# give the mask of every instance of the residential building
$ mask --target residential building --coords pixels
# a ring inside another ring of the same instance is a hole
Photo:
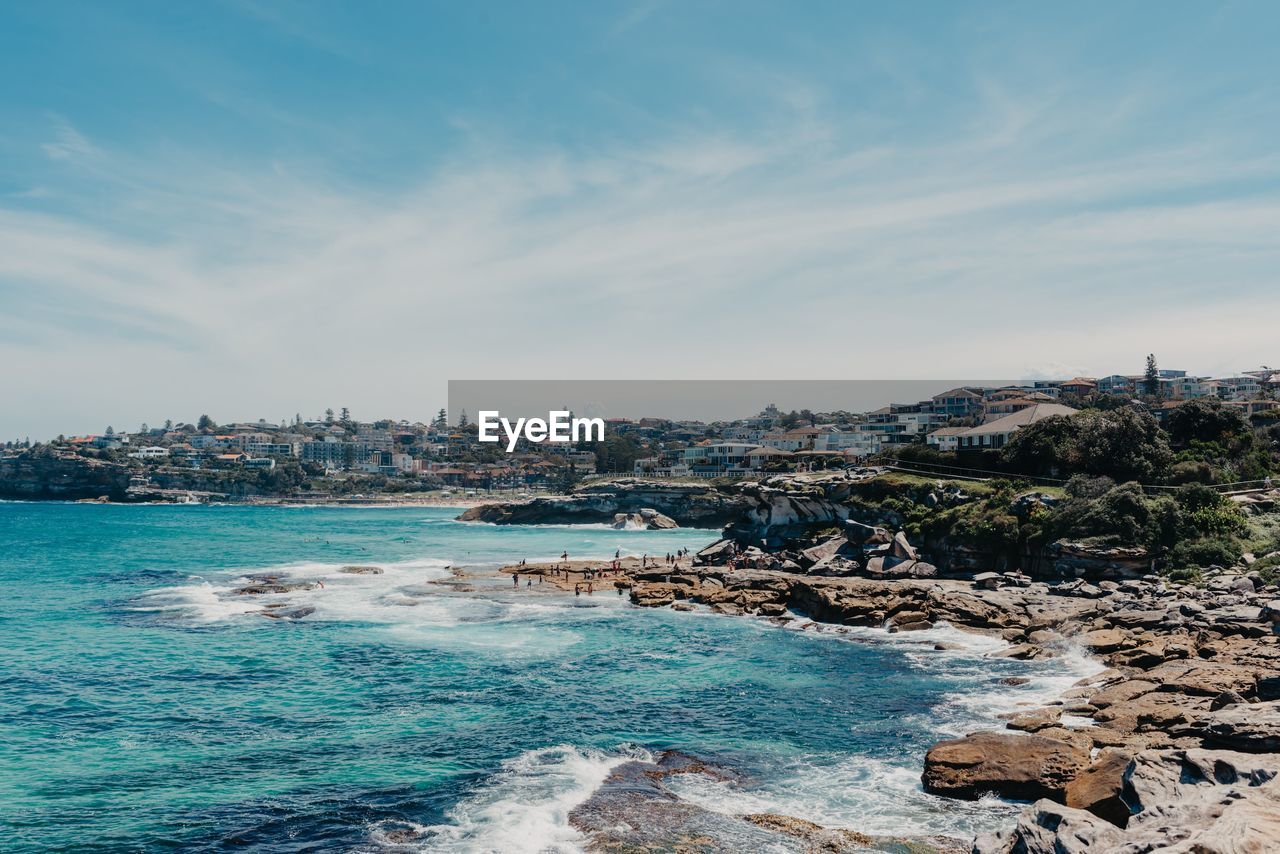
[[[267,457],[296,457],[300,455],[301,443],[297,443],[266,441],[245,442],[242,447],[245,452],[256,458]]]
[[[830,432],[829,428],[811,427],[801,427],[778,433],[769,433],[760,437],[758,444],[792,452],[814,448],[816,438],[825,432]]]
[[[1242,400],[1256,397],[1262,389],[1257,377],[1246,375],[1214,379],[1205,381],[1203,385],[1208,393],[1225,400]]]
[[[855,457],[867,457],[880,452],[882,445],[880,437],[875,433],[864,430],[865,425],[859,424],[824,433],[816,437],[813,450],[823,452],[839,452]]]
[[[952,418],[962,418],[977,414],[981,409],[984,399],[982,390],[976,387],[961,387],[932,396],[929,407],[932,412],[945,416],[944,420]]]
[[[770,446],[759,446],[747,452],[745,467],[754,471],[758,471],[764,468],[765,464],[771,461],[785,460],[792,456],[794,452]]]
[[[683,462],[694,474],[706,474],[727,473],[746,469],[745,461],[749,453],[759,447],[748,443],[722,442],[716,443],[708,442],[683,449]]]
[[[1132,396],[1138,392],[1137,380],[1142,378],[1122,375],[1110,375],[1096,381],[1096,389],[1098,393],[1115,395]]]
[[[1059,388],[1062,395],[1068,395],[1078,397],[1083,397],[1095,393],[1098,389],[1098,385],[1097,381],[1091,378],[1081,377],[1076,377],[1060,384]]]
[[[1004,396],[987,401],[983,406],[982,419],[984,423],[1042,403],[1050,403],[1055,402],[1053,397],[1041,392],[1031,392],[1023,395]]]
[[[363,442],[343,442],[330,435],[319,441],[311,441],[303,443],[301,449],[301,458],[305,461],[319,463],[329,468],[351,468],[369,464],[376,449]]]
[[[978,426],[966,430],[957,436],[957,450],[999,449],[1003,447],[1015,432],[1025,426],[1052,416],[1063,415],[1067,416],[1076,414],[1079,410],[1057,403],[1040,403]]]
[[[926,435],[926,443],[940,451],[948,452],[957,450],[960,435],[971,429],[966,427],[942,427]]]

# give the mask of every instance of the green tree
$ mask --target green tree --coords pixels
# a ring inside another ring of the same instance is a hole
[[[1173,458],[1166,436],[1153,417],[1130,406],[1111,410],[1086,410],[1072,416],[1054,416],[1029,425],[1017,431],[1000,453],[1001,463],[1012,472],[1028,475],[1069,476],[1079,474],[1110,477],[1119,482],[1135,480],[1145,483],[1153,483],[1166,478]]]
[[[206,414],[202,414],[197,421],[197,430],[204,431],[212,430],[216,428],[216,424],[212,418]]]
[[[1143,384],[1145,394],[1150,397],[1155,398],[1160,397],[1160,377],[1159,372],[1154,354],[1148,354],[1146,362]]]
[[[1237,410],[1224,406],[1219,400],[1201,398],[1186,401],[1170,412],[1166,419],[1165,427],[1175,447],[1184,447],[1193,442],[1212,442],[1226,447],[1250,434],[1251,428],[1244,415]]]
[[[431,423],[432,429],[439,432],[447,430],[448,424],[446,408],[441,408]]]
[[[601,442],[589,443],[585,446],[596,454],[597,469],[601,472],[616,473],[633,471],[635,462],[642,453],[641,446],[634,439],[609,431]]]

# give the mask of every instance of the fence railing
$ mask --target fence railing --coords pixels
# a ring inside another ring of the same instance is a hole
[[[1060,487],[1067,483],[1068,479],[1017,474],[977,468],[923,462],[890,460],[867,465],[866,468],[883,468],[910,474],[964,480],[987,481],[999,479],[1027,482],[1037,485]],[[765,478],[779,472],[740,470],[728,470],[721,472],[692,472],[677,474],[666,472],[620,473],[600,473],[584,478],[585,480],[627,477],[652,480],[743,478],[750,477]],[[1280,485],[1280,480],[1261,479],[1207,485],[1221,494],[1233,494],[1272,489]],[[1141,488],[1150,494],[1162,494],[1178,490],[1180,486],[1161,484],[1140,484]]]

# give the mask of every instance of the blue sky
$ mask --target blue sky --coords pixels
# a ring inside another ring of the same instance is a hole
[[[346,404],[360,417],[425,417],[442,403],[447,378],[913,378],[1137,371],[1150,350],[1167,366],[1220,375],[1279,361],[1280,271],[1280,9],[1266,3],[434,3],[9,3],[0,4],[0,359],[0,437],[43,436],[174,420],[307,416]]]

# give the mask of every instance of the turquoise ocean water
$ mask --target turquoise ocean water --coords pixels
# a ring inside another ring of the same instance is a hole
[[[447,565],[477,566],[560,555],[660,554],[714,539],[710,531],[637,532],[590,526],[499,527],[456,522],[446,508],[183,507],[2,503],[0,521],[0,849],[405,851],[390,842],[412,829],[411,851],[573,851],[582,842],[565,817],[621,760],[673,747],[742,771],[734,782],[672,778],[681,798],[721,813],[779,812],[874,833],[966,833],[999,823],[1012,808],[993,800],[969,804],[933,798],[919,791],[920,759],[935,739],[992,724],[996,714],[1060,691],[1092,666],[1078,659],[1036,665],[989,657],[1001,644],[942,628],[897,636],[870,629],[784,629],[763,620],[634,608],[612,592],[579,597],[492,581],[464,591],[433,583],[450,577]],[[262,597],[236,596],[234,589],[261,572],[325,586]],[[258,614],[266,601],[283,602],[302,618],[276,621]],[[343,575],[338,568],[353,563],[380,566],[381,575]],[[939,639],[964,642],[965,649],[935,652]],[[1032,680],[1016,688],[999,683],[1013,674]]]

